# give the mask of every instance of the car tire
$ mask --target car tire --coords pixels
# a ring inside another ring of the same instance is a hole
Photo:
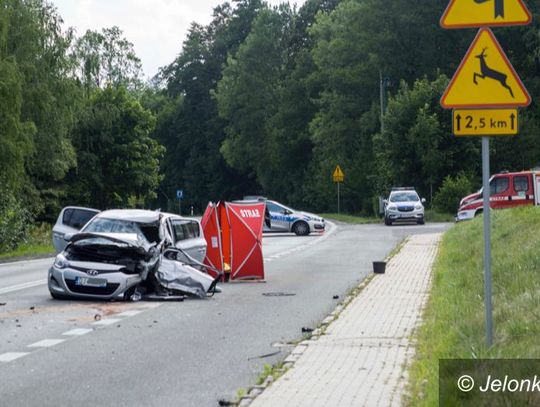
[[[295,223],[292,231],[298,236],[304,236],[309,235],[310,231],[309,225],[305,222],[304,221],[300,221],[296,223]]]
[[[425,220],[423,219],[420,220],[419,219],[417,223],[420,225],[424,225],[425,224]]]
[[[389,218],[385,217],[384,222],[386,226],[390,226],[392,225],[392,221]]]

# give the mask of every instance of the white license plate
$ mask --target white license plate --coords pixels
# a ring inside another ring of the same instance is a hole
[[[102,288],[107,286],[107,280],[98,278],[80,277],[76,277],[75,280],[75,285],[79,286],[98,287]]]

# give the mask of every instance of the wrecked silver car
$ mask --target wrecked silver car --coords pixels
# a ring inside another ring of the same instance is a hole
[[[76,298],[99,299],[139,299],[149,296],[165,298],[175,295],[188,295],[203,298],[218,284],[212,277],[196,268],[201,266],[206,253],[206,242],[202,234],[202,230],[198,221],[171,214],[142,210],[109,210],[97,214],[77,233],[62,236],[66,243],[65,249],[58,254],[48,274],[48,286],[52,297],[57,299]]]

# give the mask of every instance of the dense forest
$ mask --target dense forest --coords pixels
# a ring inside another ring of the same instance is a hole
[[[178,56],[147,84],[142,79],[141,62],[118,26],[77,35],[63,26],[61,16],[49,0],[0,0],[0,229],[14,231],[15,218],[22,229],[33,221],[53,220],[62,206],[72,204],[99,208],[136,207],[176,210],[175,190],[184,189],[184,204],[201,213],[209,200],[232,199],[247,194],[262,194],[296,207],[318,211],[334,211],[336,189],[330,174],[338,163],[347,176],[341,187],[343,211],[358,214],[372,214],[377,197],[393,185],[413,185],[431,203],[445,205],[444,189],[478,187],[480,171],[480,139],[455,137],[451,133],[451,114],[440,107],[439,99],[477,30],[442,30],[438,22],[449,0],[308,0],[299,9],[286,3],[272,8],[261,0],[232,0],[214,8],[212,22],[205,26],[193,23],[184,42],[178,44]],[[520,113],[521,129],[519,137],[492,140],[492,171],[526,169],[540,165],[540,107],[536,101],[540,91],[540,0],[526,1],[534,19],[530,26],[494,29],[496,35],[533,98],[533,104]]]

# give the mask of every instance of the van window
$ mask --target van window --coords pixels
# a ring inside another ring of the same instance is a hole
[[[200,235],[199,225],[196,221],[188,220],[173,220],[172,223],[174,231],[175,237],[175,241],[179,241],[188,239],[193,238],[198,238]]]
[[[62,222],[64,225],[69,226],[78,230],[79,230],[91,219],[99,212],[95,211],[91,211],[83,209],[74,208],[70,208],[65,210],[63,215]]]
[[[500,177],[492,180],[490,184],[490,194],[493,195],[502,193],[508,190],[509,184],[509,182],[508,177]]]
[[[515,192],[519,192],[528,191],[529,187],[528,186],[528,177],[526,176],[515,176],[513,180],[514,188]]]

